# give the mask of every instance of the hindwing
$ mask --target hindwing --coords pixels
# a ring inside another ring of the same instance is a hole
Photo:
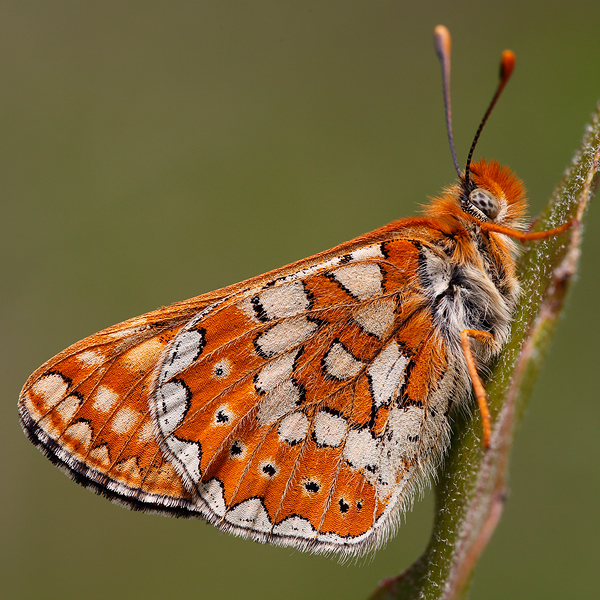
[[[138,509],[203,517],[223,529],[252,538],[316,551],[358,553],[380,545],[435,464],[447,442],[449,403],[457,384],[457,368],[432,320],[427,298],[418,276],[420,245],[399,234],[382,240],[350,243],[258,278],[127,321],[77,343],[41,367],[24,386],[20,402],[21,422],[33,441],[75,479],[114,500]]]

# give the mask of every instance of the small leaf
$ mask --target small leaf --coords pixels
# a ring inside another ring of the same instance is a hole
[[[600,156],[600,102],[584,135],[581,147],[551,197],[548,204],[533,226],[532,230],[547,230],[573,219],[573,226],[562,234],[537,242],[529,243],[518,264],[519,276],[523,290],[513,323],[511,339],[496,362],[487,386],[493,422],[492,447],[486,452],[482,449],[480,416],[475,410],[470,417],[456,419],[451,448],[436,488],[436,517],[429,545],[423,555],[402,575],[383,581],[371,596],[373,600],[459,599],[465,597],[475,565],[494,531],[502,512],[505,497],[509,458],[517,424],[522,416],[564,305],[566,296],[577,270],[582,232],[582,221],[594,191]]]

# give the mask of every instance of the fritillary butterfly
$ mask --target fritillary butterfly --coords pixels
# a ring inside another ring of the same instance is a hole
[[[80,341],[47,362],[27,380],[19,401],[20,420],[27,435],[56,465],[81,484],[129,508],[172,515],[203,518],[223,530],[261,541],[313,551],[357,555],[380,546],[397,526],[399,518],[435,470],[449,443],[449,410],[468,401],[472,384],[482,411],[484,444],[489,444],[490,423],[477,365],[488,365],[506,343],[519,288],[515,272],[515,238],[522,241],[557,233],[523,234],[521,222],[526,206],[522,184],[508,168],[483,160],[471,163],[472,148],[464,172],[457,168],[459,180],[429,205],[422,217],[400,220],[332,249],[255,278],[123,322]],[[440,26],[435,30],[444,73],[447,122],[453,151],[449,112],[449,33]],[[512,72],[514,55],[503,54],[501,82],[486,117]]]

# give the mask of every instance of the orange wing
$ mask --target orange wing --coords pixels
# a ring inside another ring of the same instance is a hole
[[[187,516],[200,515],[222,529],[255,539],[320,552],[362,553],[381,544],[436,463],[448,440],[448,405],[461,378],[433,324],[418,274],[422,241],[417,229],[398,224],[337,248],[247,282],[127,321],[75,344],[41,367],[26,383],[19,402],[22,425],[34,443],[78,482],[133,508]]]

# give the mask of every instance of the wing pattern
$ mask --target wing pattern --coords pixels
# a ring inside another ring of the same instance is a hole
[[[20,402],[21,422],[31,438],[49,457],[81,483],[133,508],[189,516],[200,515],[220,528],[255,539],[322,552],[362,553],[383,543],[417,490],[435,467],[448,439],[448,409],[458,382],[458,369],[434,325],[418,275],[421,244],[402,237],[361,246],[349,252],[330,253],[326,260],[303,263],[233,287],[133,319],[81,341],[42,366],[25,385]]]

